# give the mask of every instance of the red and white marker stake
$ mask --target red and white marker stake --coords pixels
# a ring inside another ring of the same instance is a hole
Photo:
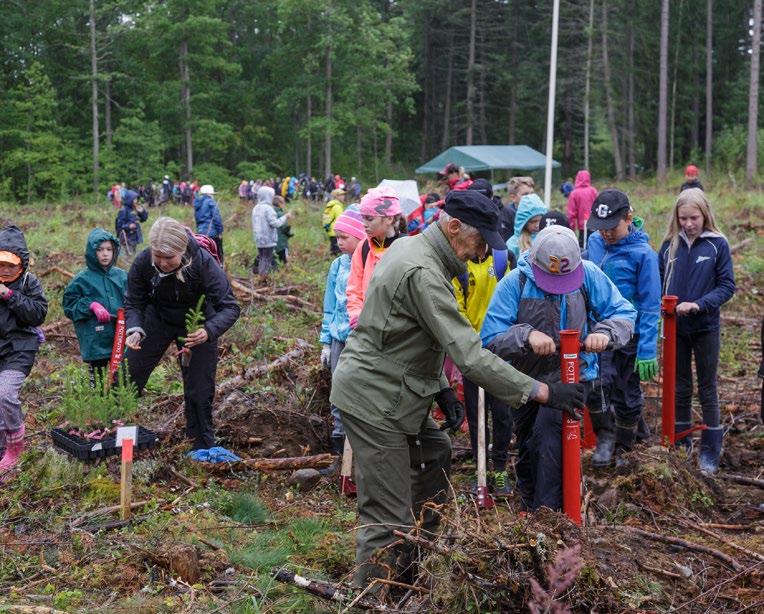
[[[351,496],[355,496],[357,493],[356,485],[352,479],[352,468],[353,454],[351,446],[346,436],[345,440],[341,467],[339,491],[342,495]]]
[[[121,474],[121,486],[120,490],[121,500],[121,520],[129,519],[131,515],[132,475],[133,449],[133,439],[122,439]]]

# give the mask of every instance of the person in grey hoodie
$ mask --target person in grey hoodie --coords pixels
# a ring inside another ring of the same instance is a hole
[[[273,266],[273,257],[278,238],[278,228],[286,223],[292,217],[292,213],[288,212],[278,217],[272,205],[275,192],[272,187],[264,186],[257,190],[257,202],[252,212],[252,223],[254,239],[258,252],[258,261],[257,272],[261,279],[265,279]]]

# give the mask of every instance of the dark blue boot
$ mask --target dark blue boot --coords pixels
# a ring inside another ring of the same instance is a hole
[[[719,467],[720,456],[722,448],[722,442],[724,431],[724,426],[710,427],[701,432],[700,456],[699,461],[699,471],[712,475],[716,473]]]

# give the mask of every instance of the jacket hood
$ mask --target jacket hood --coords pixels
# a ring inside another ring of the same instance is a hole
[[[22,259],[23,270],[26,271],[29,264],[29,252],[24,235],[20,228],[14,225],[10,225],[0,229],[0,251],[7,251],[15,254]]]
[[[89,269],[98,272],[108,271],[116,264],[119,254],[119,243],[116,237],[111,233],[102,228],[96,228],[89,233],[86,244],[85,253],[86,264]],[[99,264],[96,252],[100,244],[105,241],[111,241],[113,246],[114,251],[112,261],[105,269]]]
[[[580,170],[577,174],[575,180],[575,187],[578,188],[587,187],[591,186],[591,179],[590,174],[588,170]]]
[[[266,204],[271,205],[276,191],[272,188],[267,186],[263,186],[258,189],[257,194],[257,204]]]
[[[518,260],[517,267],[523,274],[535,284],[535,279],[534,275],[529,258],[529,252],[525,252],[520,256]]]
[[[531,218],[546,213],[548,209],[541,199],[535,194],[528,194],[521,198],[515,217],[514,230],[514,235],[519,237],[524,227]]]

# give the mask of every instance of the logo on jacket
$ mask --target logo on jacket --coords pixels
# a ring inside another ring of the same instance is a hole
[[[596,213],[599,218],[607,218],[611,213],[609,206],[605,204],[600,204],[597,208]]]
[[[696,264],[710,259],[710,257],[708,256],[698,256],[695,262]]]
[[[565,274],[570,272],[570,260],[566,257],[559,258],[559,257],[553,255],[549,255],[549,261],[548,272],[555,274]]]

